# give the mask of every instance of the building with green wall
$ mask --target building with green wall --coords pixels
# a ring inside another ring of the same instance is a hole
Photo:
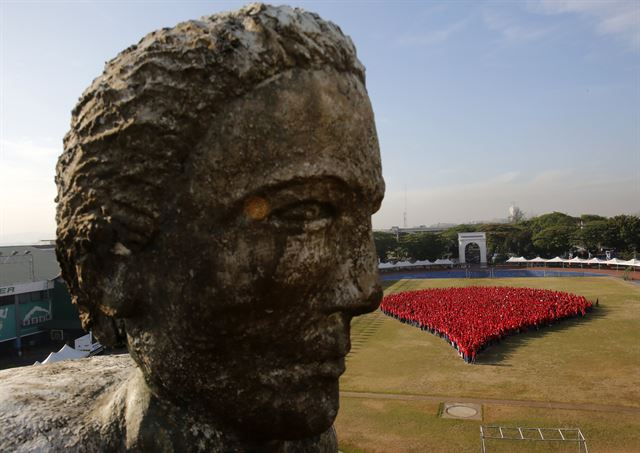
[[[13,341],[15,349],[20,353],[24,341],[29,338],[65,340],[74,338],[81,328],[77,308],[73,305],[65,283],[59,276],[59,270],[52,247],[17,246],[15,247],[0,247],[0,344]]]

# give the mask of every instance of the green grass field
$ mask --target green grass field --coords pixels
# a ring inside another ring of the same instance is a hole
[[[565,278],[554,278],[401,280],[388,285],[386,293],[436,287],[481,285],[520,286],[561,290],[583,295],[593,301],[599,298],[599,306],[585,318],[566,320],[540,330],[511,337],[481,353],[475,365],[465,364],[448,344],[440,338],[401,323],[378,312],[358,318],[352,322],[353,349],[347,360],[347,371],[341,380],[341,391],[430,396],[449,402],[462,397],[493,400],[519,400],[525,402],[524,406],[494,402],[483,404],[483,420],[453,420],[438,418],[439,404],[433,401],[400,401],[376,398],[341,397],[341,409],[336,423],[341,450],[345,452],[394,452],[413,451],[446,452],[480,451],[479,428],[481,424],[498,424],[513,426],[580,427],[587,438],[590,452],[640,452],[640,351],[640,286],[610,278]],[[577,451],[577,445],[507,443],[491,442],[489,451]],[[525,406],[529,401],[578,404],[570,410]],[[629,409],[624,413],[584,406],[588,405],[619,406]]]

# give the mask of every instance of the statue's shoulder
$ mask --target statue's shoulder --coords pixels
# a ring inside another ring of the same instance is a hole
[[[0,371],[0,424],[2,431],[0,438],[0,451],[91,451],[91,436],[114,436],[121,428],[114,423],[113,396],[136,368],[129,355],[112,355],[65,361],[44,365],[16,368]]]

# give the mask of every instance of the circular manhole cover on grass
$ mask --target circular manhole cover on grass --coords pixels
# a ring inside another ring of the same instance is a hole
[[[475,408],[466,406],[458,405],[454,405],[446,408],[446,413],[453,417],[460,418],[468,418],[476,416],[478,412]]]

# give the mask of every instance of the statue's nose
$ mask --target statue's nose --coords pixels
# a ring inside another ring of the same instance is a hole
[[[334,289],[333,309],[338,309],[346,312],[354,316],[371,312],[377,309],[382,299],[383,293],[382,288],[379,282],[377,267],[368,266],[365,268],[350,263],[352,266],[345,265],[339,273],[339,279]]]
[[[361,310],[354,313],[356,315],[372,312],[378,308],[381,302],[383,295],[383,291],[381,285],[378,282],[364,298]]]
[[[333,310],[337,309],[355,316],[373,311],[379,307],[383,294],[378,275],[378,262],[373,239],[368,218],[359,223],[357,228],[345,235],[349,239],[342,248],[341,260],[336,267],[333,276]]]

